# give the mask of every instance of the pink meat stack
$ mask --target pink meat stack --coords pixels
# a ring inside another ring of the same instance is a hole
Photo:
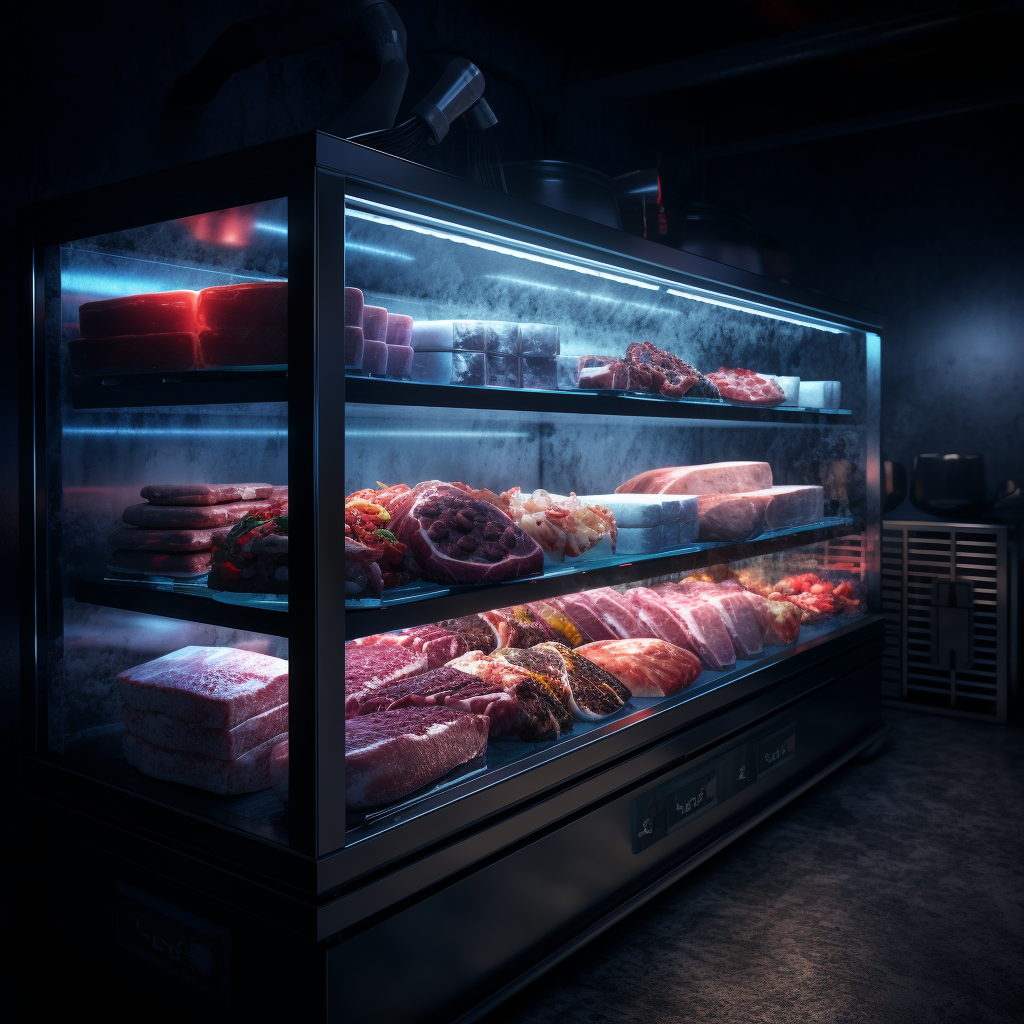
[[[359,370],[371,376],[385,376],[395,378],[408,378],[414,356],[411,344],[413,320],[411,316],[390,313],[386,308],[365,304],[362,291],[357,288],[346,288],[344,301],[345,315],[345,365],[347,370]]]
[[[120,673],[115,680],[123,702],[124,750],[129,764],[148,776],[225,795],[255,792],[270,787],[272,753],[288,736],[288,661],[276,657],[233,648],[190,646]]]
[[[83,337],[70,339],[68,346],[73,373],[80,375],[125,374],[192,371],[207,368],[287,364],[287,281],[270,281],[211,287],[201,291],[183,290],[134,295],[85,303],[79,308],[79,331]]]

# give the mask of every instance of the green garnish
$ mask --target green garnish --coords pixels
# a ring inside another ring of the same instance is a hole
[[[288,514],[287,514],[273,518],[273,521],[283,532],[287,537],[288,533]]]
[[[391,543],[397,543],[397,538],[392,532],[386,529],[378,529],[373,532],[373,536],[386,540]]]

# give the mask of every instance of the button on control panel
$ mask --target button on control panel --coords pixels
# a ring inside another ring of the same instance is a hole
[[[794,759],[796,750],[796,722],[756,739],[745,741],[713,759],[663,782],[632,801],[632,845],[634,853],[639,853],[712,808],[726,801],[757,781],[769,772]]]

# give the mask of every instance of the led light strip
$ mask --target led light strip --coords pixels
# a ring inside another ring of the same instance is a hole
[[[158,436],[190,437],[197,436],[228,437],[251,437],[268,439],[277,438],[287,439],[288,433],[285,429],[221,428],[198,429],[176,428],[141,428],[89,427],[64,427],[63,436],[78,437]]]
[[[534,436],[529,432],[505,431],[444,431],[368,429],[346,429],[345,438],[452,438],[467,439],[488,438],[517,439],[528,440]]]
[[[670,288],[665,289],[669,295],[693,300],[775,320],[836,334],[847,333],[842,330],[805,320],[788,317],[779,313],[767,310],[761,310],[746,306],[730,303],[723,300]]]
[[[346,251],[353,250],[383,257],[397,259],[404,261],[413,261],[414,257],[412,255],[378,247],[349,241],[346,241],[345,246]]]
[[[563,292],[578,298],[630,306],[660,313],[670,313],[681,314],[681,310],[675,308],[659,306],[649,303],[641,303],[629,300],[623,300],[618,297],[597,295],[568,288],[550,285],[505,275],[489,274],[483,276],[487,279],[537,288],[542,290]]]
[[[286,226],[284,227],[267,222],[256,221],[254,225],[256,229],[269,233],[285,236],[289,234]]]
[[[512,257],[561,269],[573,271],[581,274],[653,291],[660,291],[659,285],[601,271],[588,267],[521,250],[456,233],[457,225],[449,225],[453,230],[447,231],[349,207],[345,210],[347,216],[380,224]]]

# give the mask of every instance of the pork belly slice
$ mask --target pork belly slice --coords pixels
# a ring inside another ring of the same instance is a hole
[[[161,780],[189,786],[221,795],[235,795],[263,790],[270,786],[270,760],[272,751],[283,737],[274,737],[255,747],[233,760],[213,758],[199,753],[168,749],[151,743],[126,730],[123,735],[124,751],[129,764],[144,774]]]
[[[689,466],[663,467],[645,472],[631,478],[616,488],[616,493],[661,493],[685,495],[718,494],[751,491],[772,487],[772,470],[767,462],[733,461]]]
[[[288,731],[288,704],[285,703],[246,720],[231,729],[214,729],[204,728],[159,712],[141,711],[126,704],[122,706],[122,716],[126,729],[136,737],[154,745],[170,750],[199,754],[216,759],[233,760],[266,741]]]
[[[406,647],[390,645],[355,646],[345,645],[345,701],[346,717],[357,715],[359,707],[376,691],[402,678],[419,674],[427,670],[427,657],[422,651],[417,652]]]
[[[635,638],[599,642],[578,647],[577,652],[614,676],[631,690],[633,695],[639,697],[667,697],[682,691],[697,679],[703,669],[699,659],[691,652],[660,639],[650,638]]]
[[[274,490],[273,485],[265,483],[234,483],[228,484],[183,483],[179,484],[156,484],[144,486],[139,493],[141,497],[152,504],[161,505],[207,506],[240,501],[263,500],[270,498]]]
[[[547,651],[558,655],[564,663],[570,692],[570,706],[573,716],[579,721],[594,721],[603,719],[621,710],[632,696],[631,690],[611,674],[579,653],[561,644],[550,642],[538,646],[535,650]]]
[[[249,719],[288,702],[288,661],[273,656],[227,647],[190,646],[122,672],[115,679],[122,701],[136,710],[161,713],[204,729],[231,729]]]
[[[411,707],[348,719],[345,729],[345,762],[346,804],[350,809],[361,810],[400,800],[443,776],[453,769],[486,753],[489,722],[485,716],[466,713],[446,707]]]

